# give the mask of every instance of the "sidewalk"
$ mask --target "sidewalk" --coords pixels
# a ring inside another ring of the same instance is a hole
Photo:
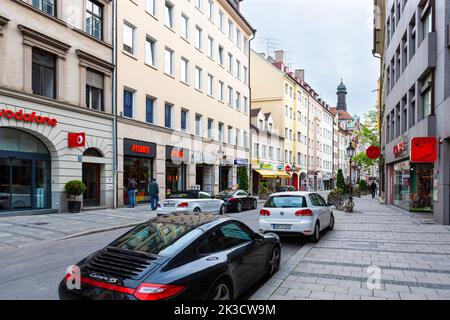
[[[297,299],[354,300],[384,299],[405,300],[450,299],[450,227],[436,224],[431,220],[431,214],[414,214],[395,208],[382,205],[368,197],[355,200],[355,213],[350,214],[335,212],[336,223],[334,231],[324,233],[319,243],[315,245],[308,243],[293,256],[288,263],[283,265],[278,273],[253,295],[252,299],[292,300]],[[381,268],[380,288],[370,290],[367,285],[369,265]]]
[[[56,214],[4,217],[0,217],[0,249],[16,248],[32,244],[41,241],[46,241],[59,240],[98,232],[102,232],[127,227],[131,227],[148,220],[156,216],[150,209],[148,205],[134,208],[104,209],[106,210],[88,211],[77,214]]]

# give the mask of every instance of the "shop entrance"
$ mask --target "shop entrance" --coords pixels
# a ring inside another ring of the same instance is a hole
[[[204,167],[199,165],[197,165],[196,168],[196,185],[199,186],[200,190],[204,190]]]
[[[220,190],[218,191],[222,191],[230,189],[230,187],[229,180],[231,167],[225,166],[221,166],[220,169]]]
[[[100,206],[100,165],[93,163],[83,163],[83,169],[82,167],[83,176],[82,178],[83,182],[87,188],[83,196],[83,206]]]
[[[50,180],[50,155],[47,149],[43,143],[31,135],[19,130],[7,128],[0,128],[0,212],[5,211],[16,211],[42,209],[46,209],[50,208],[51,185]]]
[[[166,196],[170,196],[173,193],[186,190],[186,165],[182,164],[178,165],[170,161],[166,161]]]

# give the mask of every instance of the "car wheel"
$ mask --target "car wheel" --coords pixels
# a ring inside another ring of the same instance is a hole
[[[333,213],[331,213],[330,219],[330,223],[328,228],[330,231],[334,229],[335,221],[335,219]]]
[[[236,210],[238,213],[242,212],[243,209],[242,204],[241,202],[237,202],[236,206]]]
[[[313,235],[310,236],[310,241],[313,243],[318,243],[320,238],[320,227],[319,222],[317,222],[314,229]]]
[[[201,209],[197,207],[198,208],[196,208],[192,211],[196,213],[201,213]]]
[[[222,280],[215,284],[208,297],[208,300],[231,300],[231,290],[229,285],[227,281],[223,280]]]
[[[220,209],[220,210],[219,214],[222,215],[224,215],[226,212],[226,206],[224,205],[222,205]]]
[[[258,204],[257,201],[258,200],[254,200],[253,202],[252,209],[253,210],[257,209]]]
[[[269,276],[273,276],[279,270],[281,258],[281,251],[279,247],[277,245],[272,251],[271,257],[269,261]]]

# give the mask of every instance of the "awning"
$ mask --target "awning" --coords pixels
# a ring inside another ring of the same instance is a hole
[[[264,178],[274,178],[272,179],[281,178],[290,179],[291,177],[290,175],[282,171],[263,170],[254,170],[258,173]]]

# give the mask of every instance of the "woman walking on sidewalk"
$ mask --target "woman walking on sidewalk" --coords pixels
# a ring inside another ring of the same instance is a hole
[[[128,194],[129,198],[130,208],[134,208],[136,205],[136,200],[137,184],[136,180],[134,178],[130,178],[128,184]]]

